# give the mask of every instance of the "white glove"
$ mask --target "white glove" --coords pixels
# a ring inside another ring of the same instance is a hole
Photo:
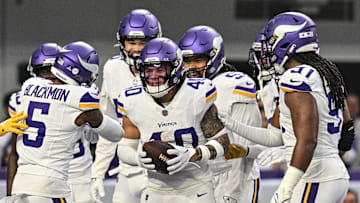
[[[294,189],[297,184],[300,180],[304,173],[303,171],[293,166],[289,166],[283,178],[279,187],[273,196],[270,202],[271,203],[289,203]]]
[[[225,126],[227,126],[229,124],[228,119],[229,119],[229,115],[228,114],[223,112],[224,111],[218,111],[218,117]]]
[[[175,155],[177,156],[171,159],[166,163],[169,165],[167,168],[170,176],[179,172],[184,168],[186,167],[186,165],[190,163],[189,161],[190,159],[195,153],[196,152],[194,148],[186,148],[184,147],[171,144],[173,147],[174,145],[174,149],[168,149],[167,152],[170,155]]]
[[[266,166],[276,163],[280,163],[284,161],[286,161],[285,158],[285,148],[283,147],[274,147],[265,150],[259,154],[258,159],[260,165],[265,167]]]
[[[1,200],[0,198],[0,203],[14,203],[18,201],[18,199],[22,198],[22,197],[27,195],[23,194],[17,194],[15,195],[7,196],[2,198]]]
[[[280,192],[276,191],[272,198],[271,199],[270,203],[290,203],[290,200],[291,196],[286,195]]]
[[[290,203],[290,201],[291,195],[278,191],[276,191],[271,200],[270,203]]]
[[[92,128],[88,123],[84,123],[86,124],[82,125],[81,129],[80,129],[82,134],[86,140],[90,141],[89,142],[93,144],[97,143],[97,142],[99,138],[99,134],[95,131]]]
[[[92,179],[91,188],[91,192],[93,200],[97,203],[102,203],[101,198],[105,196],[104,185],[103,187],[103,182],[102,178],[94,178]]]
[[[138,144],[137,155],[137,163],[139,166],[148,170],[155,170],[155,164],[152,163],[152,158],[148,157],[147,158],[147,154],[143,149],[143,145],[141,142]]]

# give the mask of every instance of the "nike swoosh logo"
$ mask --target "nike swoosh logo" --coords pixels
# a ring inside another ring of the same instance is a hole
[[[200,197],[208,193],[203,193],[201,194],[197,194],[197,197]]]
[[[301,82],[296,80],[291,79],[290,80],[291,83],[294,83]]]

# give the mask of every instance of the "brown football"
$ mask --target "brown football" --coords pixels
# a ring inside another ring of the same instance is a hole
[[[171,145],[169,143],[157,140],[153,140],[155,141],[151,141],[144,143],[143,148],[143,150],[147,153],[147,157],[153,158],[152,159],[152,161],[155,165],[155,169],[159,172],[166,174],[168,174],[167,167],[168,167],[167,162],[170,159],[176,157],[176,155],[171,155],[167,154],[167,150],[175,148]]]

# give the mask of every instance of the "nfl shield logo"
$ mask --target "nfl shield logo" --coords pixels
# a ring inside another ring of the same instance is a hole
[[[163,116],[167,116],[168,115],[168,111],[167,110],[163,110],[162,113]]]

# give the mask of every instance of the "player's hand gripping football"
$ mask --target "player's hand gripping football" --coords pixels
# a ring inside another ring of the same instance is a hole
[[[179,172],[186,167],[186,165],[190,163],[189,161],[191,157],[195,154],[195,149],[193,148],[186,148],[181,146],[173,145],[174,149],[168,149],[167,152],[170,155],[175,155],[177,156],[171,159],[166,163],[169,165],[167,168],[170,176]]]
[[[21,112],[10,118],[6,120],[2,123],[0,125],[0,136],[1,136],[9,132],[12,132],[18,134],[23,134],[23,130],[19,129],[20,128],[24,128],[25,130],[29,126],[23,123],[19,123],[19,121],[21,121],[25,119],[29,115],[25,114],[25,116],[23,111],[21,111]]]
[[[138,144],[137,155],[137,162],[140,167],[150,170],[154,170],[155,168],[155,164],[153,164],[152,159],[153,158],[147,157],[147,153],[143,150],[143,144],[141,142]]]

